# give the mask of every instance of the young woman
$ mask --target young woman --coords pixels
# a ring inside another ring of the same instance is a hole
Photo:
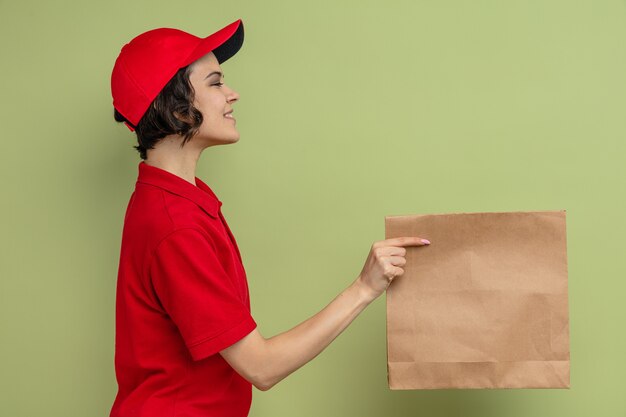
[[[239,50],[243,42],[243,22],[238,20],[205,38],[199,38],[175,29],[162,28],[143,33],[124,46],[116,60],[111,79],[115,119],[136,133],[141,161],[138,166],[138,177],[125,214],[117,283],[115,363],[119,389],[111,411],[111,417],[136,416],[160,417],[165,416],[246,416],[250,410],[252,385],[264,392],[318,355],[374,300],[383,293],[394,278],[403,274],[406,246],[431,243],[418,237],[404,237],[375,242],[358,277],[321,311],[292,329],[268,339],[261,335],[251,315],[247,279],[237,244],[221,212],[221,202],[208,185],[194,175],[202,151],[212,146],[236,143],[239,139],[233,105],[240,99],[238,93],[223,82],[224,75],[220,65]]]

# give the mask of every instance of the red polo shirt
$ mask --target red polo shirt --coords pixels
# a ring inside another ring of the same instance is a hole
[[[221,212],[221,202],[208,186],[196,177],[196,186],[173,174],[142,162],[138,165],[139,175],[125,214],[117,283],[116,310],[115,367],[119,389],[110,413],[110,417],[223,417],[241,417],[249,415],[252,393],[251,384],[242,377],[224,360],[219,351],[233,344],[252,331],[257,326],[251,315],[246,275],[236,242]]]

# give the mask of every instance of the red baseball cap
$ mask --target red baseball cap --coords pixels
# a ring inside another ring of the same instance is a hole
[[[220,64],[230,58],[241,48],[244,37],[243,21],[239,19],[203,39],[183,31],[171,28],[158,28],[142,33],[123,46],[116,60],[111,77],[111,89],[114,108],[131,123],[136,126],[155,98],[179,69],[188,65],[212,51]],[[130,130],[134,131],[133,127],[125,123]]]

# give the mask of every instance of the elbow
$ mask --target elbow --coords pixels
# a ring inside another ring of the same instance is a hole
[[[273,382],[268,379],[259,378],[252,381],[252,383],[255,387],[256,388],[261,391],[267,391],[271,389],[276,383],[277,382]]]
[[[272,385],[264,383],[260,383],[258,382],[253,384],[255,387],[256,388],[261,391],[268,391],[272,386]]]

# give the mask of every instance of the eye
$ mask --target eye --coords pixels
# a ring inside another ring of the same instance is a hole
[[[216,85],[221,87],[224,83],[218,83],[214,84],[210,84],[212,85]]]

